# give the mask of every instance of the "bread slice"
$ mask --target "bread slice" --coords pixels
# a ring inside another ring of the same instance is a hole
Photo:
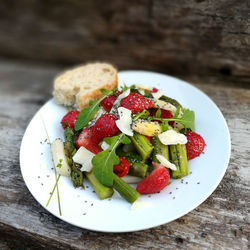
[[[84,108],[89,105],[89,101],[98,99],[104,95],[99,90],[103,88],[109,90],[117,87],[118,83],[117,71],[112,65],[105,63],[90,63],[85,65],[77,67],[71,70],[65,72],[56,77],[54,81],[54,89],[53,94],[58,104],[62,104],[68,106],[75,106],[80,108],[80,110]]]

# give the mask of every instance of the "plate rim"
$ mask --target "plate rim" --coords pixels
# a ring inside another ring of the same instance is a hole
[[[188,209],[174,217],[170,220],[162,221],[164,222],[154,224],[153,222],[151,226],[142,226],[135,229],[127,230],[98,230],[97,228],[93,228],[86,226],[81,226],[67,220],[60,216],[56,214],[47,207],[39,202],[32,190],[30,189],[25,180],[22,168],[23,168],[23,163],[22,165],[23,159],[22,155],[23,149],[24,139],[27,133],[29,127],[31,123],[41,111],[42,108],[54,99],[53,97],[46,101],[36,112],[32,117],[27,126],[23,135],[20,147],[19,154],[20,169],[21,171],[22,177],[27,188],[32,195],[35,200],[48,212],[52,214],[63,221],[79,228],[98,232],[113,233],[118,233],[135,232],[157,227],[162,225],[167,224],[187,214],[192,211],[199,206],[211,196],[218,186],[222,180],[224,176],[229,165],[230,158],[231,154],[231,137],[227,122],[223,114],[219,108],[216,104],[208,95],[198,88],[190,83],[176,77],[161,73],[151,71],[139,70],[124,70],[118,72],[118,80],[120,74],[128,74],[134,73],[156,75],[160,76],[167,77],[171,80],[171,79],[176,80],[182,84],[187,85],[191,88],[197,91],[211,103],[220,115],[226,129],[228,150],[226,160],[224,164],[224,168],[220,175],[217,179],[215,184],[211,187],[209,192],[204,195],[202,199],[201,199],[195,203]]]

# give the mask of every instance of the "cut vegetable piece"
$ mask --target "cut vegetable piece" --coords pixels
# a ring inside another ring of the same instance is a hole
[[[71,173],[71,177],[74,187],[83,187],[84,189],[83,180],[83,174],[77,167],[75,163],[73,163],[71,167],[72,169]]]
[[[172,177],[176,179],[181,178],[188,175],[188,164],[186,151],[186,147],[185,145],[181,145],[177,144],[179,145],[170,145],[170,150],[171,160],[175,165],[177,168],[177,170],[176,171],[172,171]]]
[[[71,172],[71,170],[66,157],[64,148],[64,144],[61,139],[56,139],[51,145],[52,158],[53,158],[54,165],[58,174],[69,177]]]
[[[168,110],[172,112],[172,114],[176,114],[175,113],[177,109],[175,106],[168,102],[163,101],[159,99],[157,100],[153,100],[153,103],[154,107],[164,109],[164,110]]]
[[[168,146],[161,143],[158,137],[159,136],[155,136],[153,137],[152,138],[152,143],[154,147],[152,158],[153,162],[159,163],[159,161],[156,157],[157,154],[159,154],[163,156],[168,160],[169,160],[169,148]]]
[[[134,136],[130,138],[136,149],[141,156],[143,161],[147,160],[150,156],[153,149],[153,147],[151,143],[150,143],[146,137],[138,133],[134,133]]]
[[[139,183],[142,179],[142,178],[135,176],[129,175],[127,175],[121,178],[121,179],[127,183],[130,184],[135,184]]]
[[[132,203],[136,201],[140,195],[139,193],[123,180],[120,178],[115,174],[114,175],[114,181],[113,186],[116,191],[125,199],[129,202]]]
[[[179,133],[172,129],[170,129],[158,135],[158,137],[161,143],[165,145],[172,145],[181,144],[185,144],[187,143],[187,139],[186,136],[180,133]]]
[[[83,166],[81,168],[80,170],[83,171],[90,172],[92,168],[93,167],[91,162],[93,157],[96,155],[94,154],[85,148],[84,147],[80,147],[73,157],[73,161]]]
[[[148,169],[148,165],[144,163],[140,162],[134,162],[130,167],[129,174],[133,176],[144,178],[146,175]]]
[[[144,120],[142,119],[138,119],[132,123],[132,129],[140,134],[144,135],[149,136],[151,137],[161,133],[162,132],[162,128],[158,122]]]
[[[112,196],[114,192],[113,188],[105,186],[99,182],[99,181],[95,176],[92,171],[90,172],[85,172],[85,174],[88,180],[97,194],[100,199],[102,200],[108,198]]]
[[[178,106],[182,107],[180,103],[174,99],[163,95],[163,97],[162,95],[159,99],[169,103],[173,105],[177,108]]]

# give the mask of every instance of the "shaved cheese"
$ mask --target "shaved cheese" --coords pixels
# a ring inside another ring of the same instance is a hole
[[[102,146],[100,147],[104,150],[108,149],[110,145],[108,144],[104,141],[103,141],[100,146]]]
[[[139,197],[131,206],[131,210],[138,210],[142,209],[149,208],[153,205],[152,204],[151,202],[144,201],[142,199],[141,201]]]
[[[140,84],[138,84],[136,86],[138,89],[142,89],[151,91],[153,88],[152,87]]]
[[[92,168],[93,167],[91,162],[93,157],[96,155],[94,154],[85,148],[84,147],[80,147],[73,157],[74,158],[72,158],[74,162],[79,164],[82,165],[82,168],[79,170],[83,171],[90,172]]]
[[[187,139],[186,136],[171,129],[172,130],[168,130],[158,135],[158,137],[162,144],[167,145],[185,144],[187,143]]]
[[[176,165],[172,163],[167,159],[163,156],[159,154],[156,154],[157,161],[158,160],[159,160],[161,164],[167,168],[169,168],[174,171],[177,170]]]
[[[132,121],[131,114],[131,110],[127,109],[123,107],[119,107],[118,110],[118,112],[120,119],[116,121],[116,124],[120,131],[129,136],[133,136],[133,130],[131,128]]]
[[[138,89],[139,93],[144,96],[145,92],[143,89]]]
[[[174,114],[175,114],[176,110],[177,110],[175,106],[170,103],[160,100],[153,100],[153,103],[156,108],[159,108],[173,112],[171,113]]]
[[[158,91],[154,93],[151,93],[155,101],[156,100],[157,100],[164,94],[160,91]]]

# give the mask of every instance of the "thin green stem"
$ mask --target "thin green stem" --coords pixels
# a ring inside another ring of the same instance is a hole
[[[46,208],[48,206],[52,197],[54,192],[59,180],[61,175],[59,175],[57,179],[56,177],[56,182],[51,193],[48,201],[46,205]]]

